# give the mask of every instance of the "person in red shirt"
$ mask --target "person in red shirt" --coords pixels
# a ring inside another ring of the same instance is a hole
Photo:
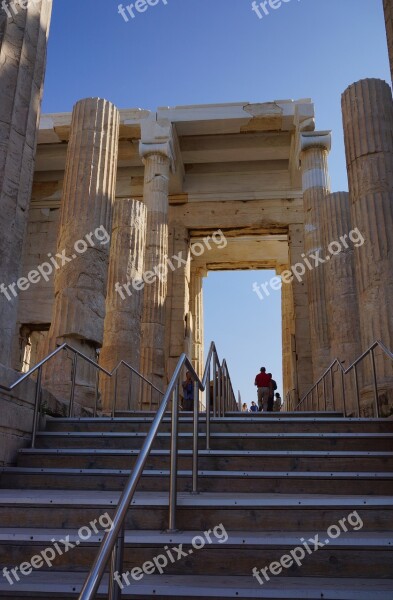
[[[260,411],[266,412],[268,409],[268,404],[271,382],[271,376],[266,373],[266,368],[262,367],[259,374],[255,377],[255,385],[257,386],[258,398],[258,402]]]

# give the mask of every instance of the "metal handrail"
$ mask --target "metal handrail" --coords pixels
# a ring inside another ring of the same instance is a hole
[[[319,385],[323,383],[323,397],[325,408],[327,408],[326,387],[326,378],[329,374],[330,382],[330,387],[332,394],[333,408],[335,407],[335,403],[333,377],[333,370],[336,366],[341,372],[341,380],[343,399],[343,408],[344,416],[347,416],[345,393],[345,377],[349,372],[353,370],[357,405],[358,417],[361,416],[357,366],[370,354],[373,378],[373,385],[375,408],[376,417],[380,418],[380,413],[378,391],[378,387],[375,364],[375,357],[374,352],[376,348],[380,348],[389,359],[393,360],[393,354],[381,341],[377,340],[354,361],[351,364],[346,370],[341,362],[337,357],[321,376],[318,380],[303,397],[293,410],[298,411],[305,401],[306,403],[311,395],[313,404],[314,391],[316,390],[318,407],[319,409],[319,399],[318,395],[319,389]]]
[[[72,352],[74,356],[72,365],[70,401],[68,415],[70,418],[73,413],[73,409],[76,379],[76,365],[77,357],[82,358],[97,370],[97,376],[100,372],[110,377],[116,376],[118,370],[122,365],[129,369],[131,373],[135,373],[139,378],[162,396],[165,394],[129,364],[122,360],[111,372],[104,368],[80,351],[65,343],[64,343],[50,353],[26,373],[19,378],[10,386],[5,386],[0,383],[0,389],[8,392],[12,391],[29,378],[33,374],[38,371],[36,385],[32,431],[32,443],[31,447],[34,448],[36,436],[38,418],[42,388],[42,372],[43,366],[64,350],[68,350]],[[96,395],[94,411],[94,418],[97,414],[98,392],[98,380],[96,386]],[[114,416],[116,401],[116,392],[113,401],[112,416]]]
[[[215,387],[216,375],[227,374],[227,383],[230,379],[225,361],[221,366],[214,342],[211,343],[202,380],[200,380],[189,358],[183,353],[178,362],[166,392],[159,407],[122,494],[112,521],[112,528],[104,536],[98,554],[88,575],[79,596],[79,600],[92,600],[95,596],[108,563],[111,558],[111,567],[108,594],[109,600],[118,600],[121,595],[120,588],[114,584],[114,575],[116,571],[121,572],[123,562],[125,518],[134,495],[162,421],[172,398],[172,416],[170,462],[169,506],[168,532],[176,532],[177,475],[179,387],[181,374],[184,368],[188,370],[194,383],[193,423],[192,480],[192,493],[198,493],[199,392],[207,391],[206,406],[206,430],[207,448],[210,443],[210,389],[211,361],[213,360],[214,389]],[[222,406],[231,406],[224,393],[223,401]],[[218,398],[213,395],[213,411]]]

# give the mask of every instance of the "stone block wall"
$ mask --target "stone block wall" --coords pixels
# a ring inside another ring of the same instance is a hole
[[[49,260],[48,253],[55,257],[57,235],[60,212],[59,208],[32,208],[29,213],[28,227],[24,247],[21,276],[27,277],[28,273]],[[41,325],[49,325],[51,321],[51,316],[54,300],[54,273],[48,277],[48,281],[42,278],[38,283],[33,284],[25,291],[19,291],[18,321],[15,334],[12,367],[18,370],[22,367],[23,352],[20,335],[22,326],[27,325],[37,326]]]

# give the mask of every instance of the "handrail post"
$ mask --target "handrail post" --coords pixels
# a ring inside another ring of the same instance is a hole
[[[128,372],[130,373],[129,380],[128,396],[127,405],[129,411],[131,411],[132,399],[132,383],[133,373],[132,369]],[[139,398],[138,401],[139,403]]]
[[[123,570],[124,544],[124,537],[125,533],[124,528],[124,522],[121,529],[115,545],[112,551],[111,557],[110,568],[109,582],[108,591],[108,600],[120,600],[121,596],[121,589],[115,580],[115,574],[118,573],[121,577]]]
[[[96,376],[95,396],[94,412],[93,415],[95,419],[97,416],[98,405],[99,391],[99,372],[97,369]]]
[[[373,384],[374,392],[375,406],[376,414],[376,418],[380,418],[379,404],[378,391],[377,381],[376,374],[375,358],[374,353],[374,348],[372,348],[370,353],[372,366]]]
[[[214,354],[213,357],[213,417],[216,418],[217,414],[217,369],[216,358]]]
[[[210,390],[211,370],[211,366],[209,365],[208,369],[208,373],[206,386],[206,392],[205,396],[206,400],[206,450],[210,450]]]
[[[333,411],[335,411],[335,401],[334,386],[333,371],[331,366],[330,371],[330,378],[332,397],[333,407]]]
[[[221,409],[222,389],[222,372],[220,364],[217,365],[217,369],[218,377],[217,376],[218,384],[218,390],[217,394],[218,404],[218,416],[220,419],[221,415]]]
[[[118,381],[118,370],[116,370],[115,376],[114,395],[112,406],[112,418],[115,418],[116,407],[117,401]]]
[[[34,407],[33,418],[32,437],[31,448],[35,447],[36,434],[37,430],[37,424],[41,394],[42,370],[42,366],[40,366],[38,370],[38,374],[36,384],[35,400]]]
[[[75,352],[73,358],[72,362],[71,381],[71,391],[69,407],[69,412],[68,417],[71,418],[73,414],[74,401],[75,395],[75,388],[76,378],[77,362],[78,356]]]
[[[193,428],[193,443],[192,466],[192,494],[198,494],[198,455],[199,447],[198,449],[199,435],[199,385],[197,381],[194,385]]]
[[[343,407],[344,411],[344,415],[345,417],[347,416],[346,403],[345,381],[344,375],[344,372],[341,368],[341,377],[342,391]]]
[[[355,387],[357,404],[358,412],[358,418],[362,417],[361,416],[360,402],[359,393],[358,379],[357,368],[357,364],[355,364],[354,367],[354,375]]]
[[[179,392],[179,383],[177,380],[175,389],[172,396],[172,417],[171,438],[170,471],[169,507],[169,519],[168,532],[176,532],[176,513],[177,491],[177,475],[178,453],[178,414]]]

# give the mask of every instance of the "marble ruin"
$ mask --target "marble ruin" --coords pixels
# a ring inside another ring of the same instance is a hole
[[[0,281],[3,285],[0,297],[0,374],[9,381],[16,371],[26,371],[65,340],[110,370],[123,359],[163,390],[182,351],[189,351],[200,374],[203,368],[203,279],[210,270],[273,269],[288,280],[282,287],[284,395],[291,410],[336,356],[347,366],[376,339],[393,349],[393,313],[390,306],[393,293],[393,103],[389,84],[369,78],[350,85],[341,97],[350,193],[332,191],[327,167],[332,133],[316,129],[313,102],[309,99],[158,108],[155,112],[133,108],[120,111],[107,100],[92,98],[79,100],[72,113],[40,115],[51,2],[37,1],[10,21],[4,12],[0,13],[1,102],[0,119],[2,142],[0,149]],[[319,268],[305,269],[304,278],[288,277],[287,270],[357,227],[364,237],[363,247],[349,247]],[[44,387],[59,400],[66,393],[72,365],[65,355],[44,370]],[[76,376],[78,403],[91,409],[97,379],[89,367],[78,365]],[[376,356],[387,414],[393,412],[393,377],[391,364]],[[191,256],[191,246],[220,229],[228,241],[224,249],[213,245],[198,256]],[[71,258],[48,278],[30,274],[55,255]],[[100,228],[110,234],[111,243],[82,243],[74,259],[75,245]],[[369,414],[370,373],[365,366],[361,375],[363,413]],[[392,1],[385,0],[389,51],[393,65]],[[182,256],[178,266],[165,277],[156,275],[159,266],[175,255]],[[110,410],[110,385],[103,376],[99,382],[103,410]],[[137,408],[126,403],[128,375],[119,375],[122,408]],[[14,419],[9,424],[10,433],[24,437]],[[157,401],[141,396],[143,407]],[[132,293],[118,293],[117,283]]]

